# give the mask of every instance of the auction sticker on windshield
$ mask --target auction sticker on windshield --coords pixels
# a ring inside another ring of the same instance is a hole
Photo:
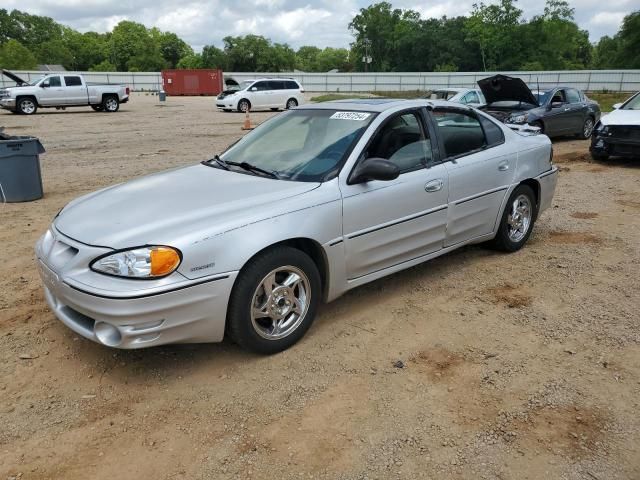
[[[364,112],[349,112],[345,111],[341,112],[335,112],[330,118],[333,119],[351,120],[358,121],[364,121],[372,114]]]

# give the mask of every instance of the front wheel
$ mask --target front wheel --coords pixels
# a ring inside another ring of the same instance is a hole
[[[590,138],[592,134],[594,127],[594,121],[592,117],[588,117],[586,118],[581,131],[578,135],[580,139],[586,140]]]
[[[512,193],[505,208],[496,236],[491,243],[494,248],[508,252],[514,252],[520,249],[527,241],[532,231],[535,222],[537,205],[536,207],[535,195],[531,187],[527,185],[519,185]]]
[[[238,111],[244,113],[250,110],[251,106],[248,100],[244,99],[242,99],[238,104]]]
[[[22,114],[27,115],[31,115],[37,113],[37,105],[36,101],[32,98],[23,98],[18,101],[17,107],[17,111]]]
[[[105,97],[102,103],[102,109],[106,112],[113,113],[118,111],[119,107],[119,101],[117,97],[113,96],[108,96],[106,97]]]
[[[227,317],[227,332],[232,339],[242,347],[263,354],[272,354],[285,350],[297,342],[306,332],[313,322],[321,294],[321,282],[318,269],[312,259],[302,251],[290,247],[282,246],[268,250],[255,258],[240,272],[230,298]]]

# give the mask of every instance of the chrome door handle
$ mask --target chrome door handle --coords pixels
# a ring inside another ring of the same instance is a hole
[[[506,171],[509,169],[509,165],[508,162],[504,162],[499,164],[498,169],[500,171]]]
[[[442,189],[444,183],[442,179],[437,179],[429,182],[425,185],[425,191],[428,192],[434,192],[438,191]]]
[[[565,108],[564,111],[566,112],[571,110],[571,108]]]

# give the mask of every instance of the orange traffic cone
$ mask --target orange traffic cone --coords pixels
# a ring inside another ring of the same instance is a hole
[[[251,130],[255,127],[252,127],[250,117],[250,110],[248,107],[245,114],[245,118],[242,130]]]

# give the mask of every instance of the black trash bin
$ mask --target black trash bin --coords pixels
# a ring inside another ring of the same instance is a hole
[[[7,203],[31,201],[42,198],[43,192],[39,155],[46,151],[37,138],[24,136],[14,136],[7,139],[0,139],[0,201]]]

